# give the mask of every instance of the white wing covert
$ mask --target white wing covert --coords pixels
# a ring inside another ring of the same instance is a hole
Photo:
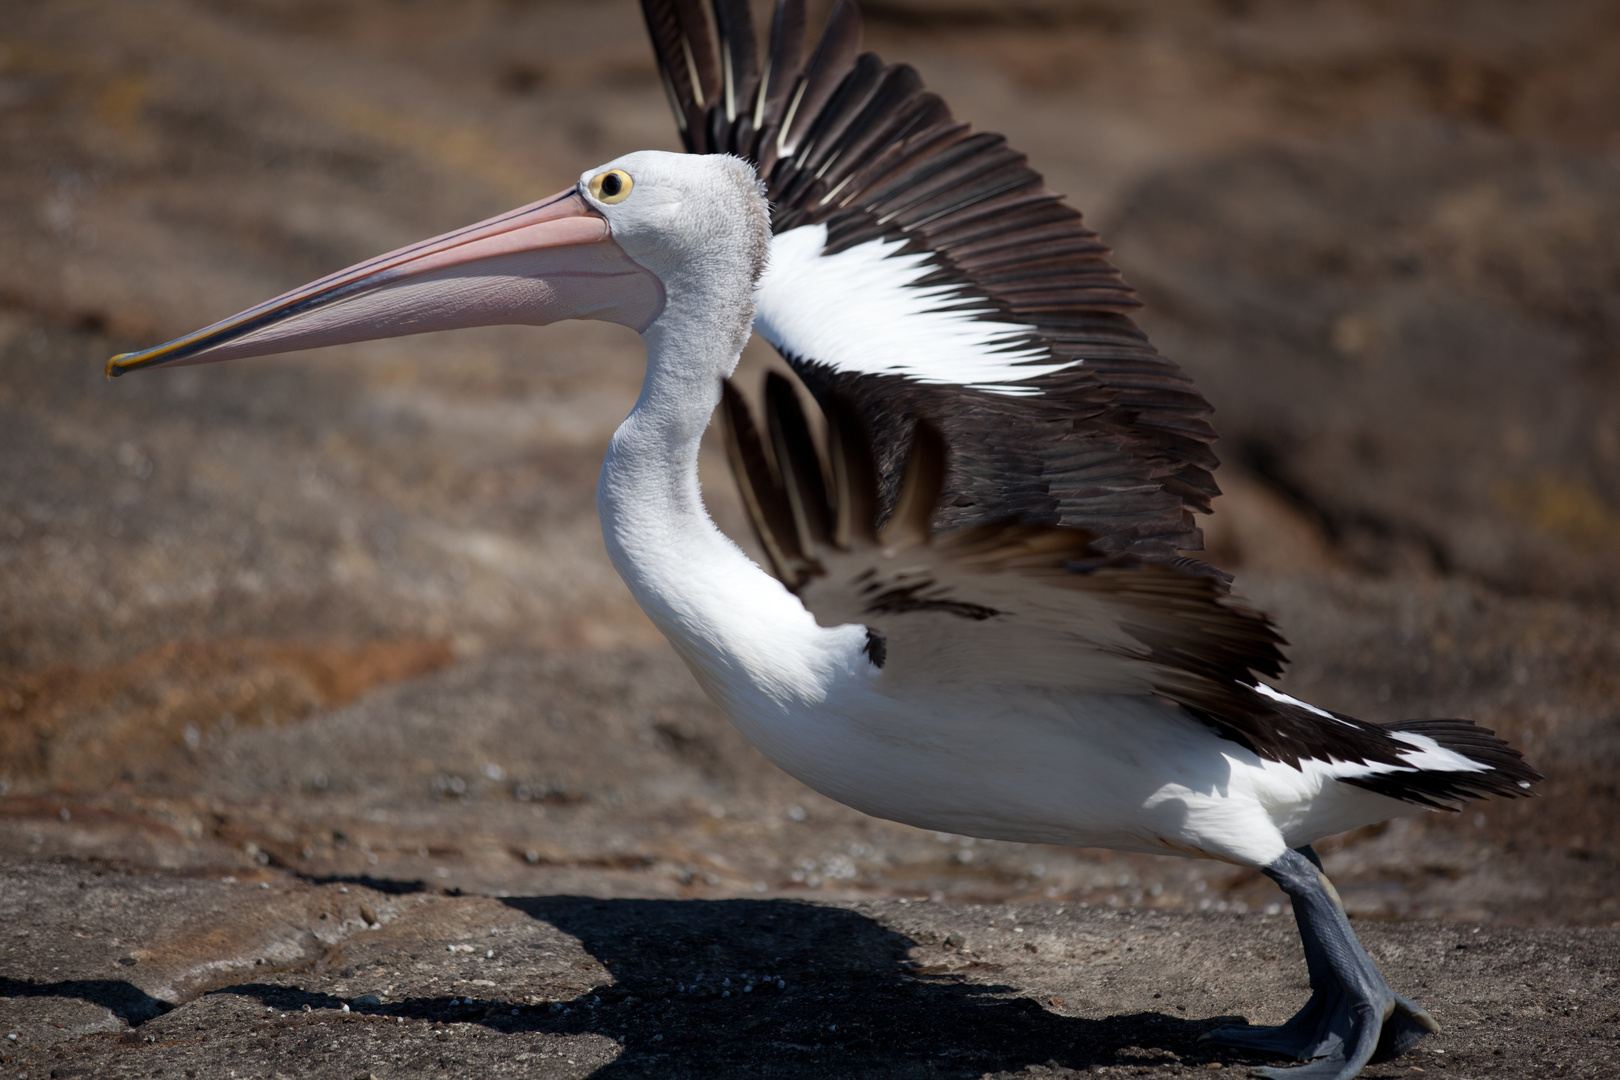
[[[774,208],[771,259],[756,296],[756,330],[775,345],[819,403],[840,396],[861,415],[874,442],[880,520],[893,512],[914,421],[926,418],[945,438],[952,453],[934,523],[941,530],[1009,518],[1088,529],[1097,547],[1196,570],[1225,583],[1222,573],[1179,553],[1203,547],[1192,513],[1209,511],[1216,488],[1210,407],[1177,365],[1157,352],[1129,316],[1140,304],[1096,234],[1003,137],[958,123],[912,68],[860,53],[860,18],[852,4],[839,0],[807,57],[804,0],[779,0],[767,48],[756,46],[748,0],[642,0],[659,68],[689,152],[734,154],[753,162]]]

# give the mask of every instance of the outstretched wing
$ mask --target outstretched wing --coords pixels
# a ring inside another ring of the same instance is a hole
[[[1437,808],[1483,794],[1522,795],[1538,777],[1507,744],[1465,720],[1432,720],[1380,725],[1313,708],[1259,682],[1282,669],[1281,639],[1266,617],[1233,601],[1212,578],[1125,554],[1105,554],[1085,531],[1005,519],[937,534],[932,526],[948,470],[944,439],[928,420],[917,422],[893,511],[881,527],[877,523],[879,476],[863,422],[854,406],[833,394],[827,406],[827,460],[823,462],[793,389],[781,375],[771,374],[766,385],[766,438],[762,439],[740,394],[727,382],[722,396],[728,448],[750,518],[775,573],[824,626],[866,624],[869,656],[887,682],[945,687],[962,684],[1050,688],[1084,693],[1160,695],[1263,758],[1298,766],[1305,761],[1357,764],[1340,779],[1393,797]]]
[[[926,418],[951,446],[950,466],[933,524],[953,528],[1006,518],[1084,528],[1100,552],[1126,552],[1225,578],[1176,552],[1203,547],[1191,512],[1209,512],[1215,487],[1210,408],[1177,365],[1157,353],[1127,314],[1140,305],[1095,234],[1000,135],[970,132],[909,68],[859,53],[860,19],[852,3],[839,0],[807,60],[804,0],[778,0],[768,47],[759,55],[746,0],[712,0],[712,21],[701,0],[642,0],[661,74],[689,152],[737,154],[755,163],[774,206],[772,256],[757,293],[756,329],[776,346],[820,403],[841,397],[854,407],[875,440],[880,521],[893,514],[913,424]]]

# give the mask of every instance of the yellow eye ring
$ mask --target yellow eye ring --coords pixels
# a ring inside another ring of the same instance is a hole
[[[610,205],[621,203],[629,196],[633,186],[633,181],[629,174],[619,168],[598,174],[590,180],[588,186],[590,193],[597,201]]]

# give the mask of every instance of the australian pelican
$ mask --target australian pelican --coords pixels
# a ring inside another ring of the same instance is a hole
[[[607,551],[632,592],[722,710],[772,761],[821,792],[873,815],[970,836],[1216,858],[1262,870],[1293,899],[1313,991],[1303,1010],[1280,1028],[1224,1027],[1211,1033],[1219,1042],[1313,1062],[1266,1075],[1347,1078],[1437,1029],[1428,1012],[1391,990],[1359,944],[1310,844],[1333,833],[1486,795],[1524,795],[1539,776],[1506,744],[1466,720],[1372,723],[1313,707],[1266,685],[1282,668],[1281,641],[1266,617],[1232,600],[1225,575],[1181,552],[1202,548],[1193,520],[1217,493],[1208,403],[1128,318],[1137,303],[1096,236],[999,135],[969,132],[909,69],[859,52],[859,15],[841,0],[807,59],[803,0],[781,0],[762,57],[743,0],[643,0],[661,74],[689,153],[635,152],[586,171],[570,189],[487,221],[360,263],[173,342],[111,360],[110,375],[473,325],[595,319],[631,326],[645,342],[648,365],[639,399],[610,442],[597,493]],[[696,477],[699,438],[722,401],[736,475],[773,573],[766,573],[714,527]],[[785,379],[768,385],[763,435],[727,381],[752,330],[775,344],[827,417],[820,442]]]

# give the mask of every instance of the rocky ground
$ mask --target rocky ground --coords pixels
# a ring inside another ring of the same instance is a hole
[[[1197,1041],[1220,1022],[1281,1022],[1307,991],[1292,919],[1284,915],[1190,914],[1042,903],[963,904],[901,899],[819,902],[783,898],[643,899],[573,895],[474,896],[353,878],[312,883],[265,872],[212,878],[52,863],[0,866],[4,962],[37,977],[0,980],[10,999],[4,1062],[21,1076],[283,1076],[922,1077],[1201,1076],[1266,1060]],[[1397,1062],[1368,1068],[1367,1077],[1611,1077],[1616,1061],[1620,929],[1510,929],[1425,922],[1368,924],[1361,936],[1388,976],[1436,1006],[1446,1029]]]
[[[1168,1075],[1246,1061],[1194,1043],[1222,1015],[1280,1019],[1305,992],[1286,906],[1262,877],[1215,864],[970,841],[860,817],[776,772],[717,715],[623,590],[601,551],[592,498],[597,462],[640,382],[639,343],[614,327],[497,328],[104,381],[106,356],[181,333],[357,259],[530,200],[625,150],[674,144],[633,4],[350,0],[64,1],[7,7],[0,23],[0,1016],[0,1058],[22,1075],[525,1074],[1037,1076],[1093,1067]],[[1216,404],[1224,466],[1209,547],[1292,640],[1289,691],[1370,719],[1465,714],[1515,739],[1548,776],[1538,799],[1403,820],[1323,844],[1329,870],[1385,970],[1439,1014],[1446,1034],[1377,1075],[1609,1076],[1620,1064],[1615,983],[1620,752],[1620,127],[1620,21],[1606,3],[1289,4],[901,0],[868,5],[869,45],[914,63],[966,120],[1007,133],[1098,225],[1150,305],[1143,322]],[[723,526],[741,524],[722,461],[709,459],[706,489]]]

